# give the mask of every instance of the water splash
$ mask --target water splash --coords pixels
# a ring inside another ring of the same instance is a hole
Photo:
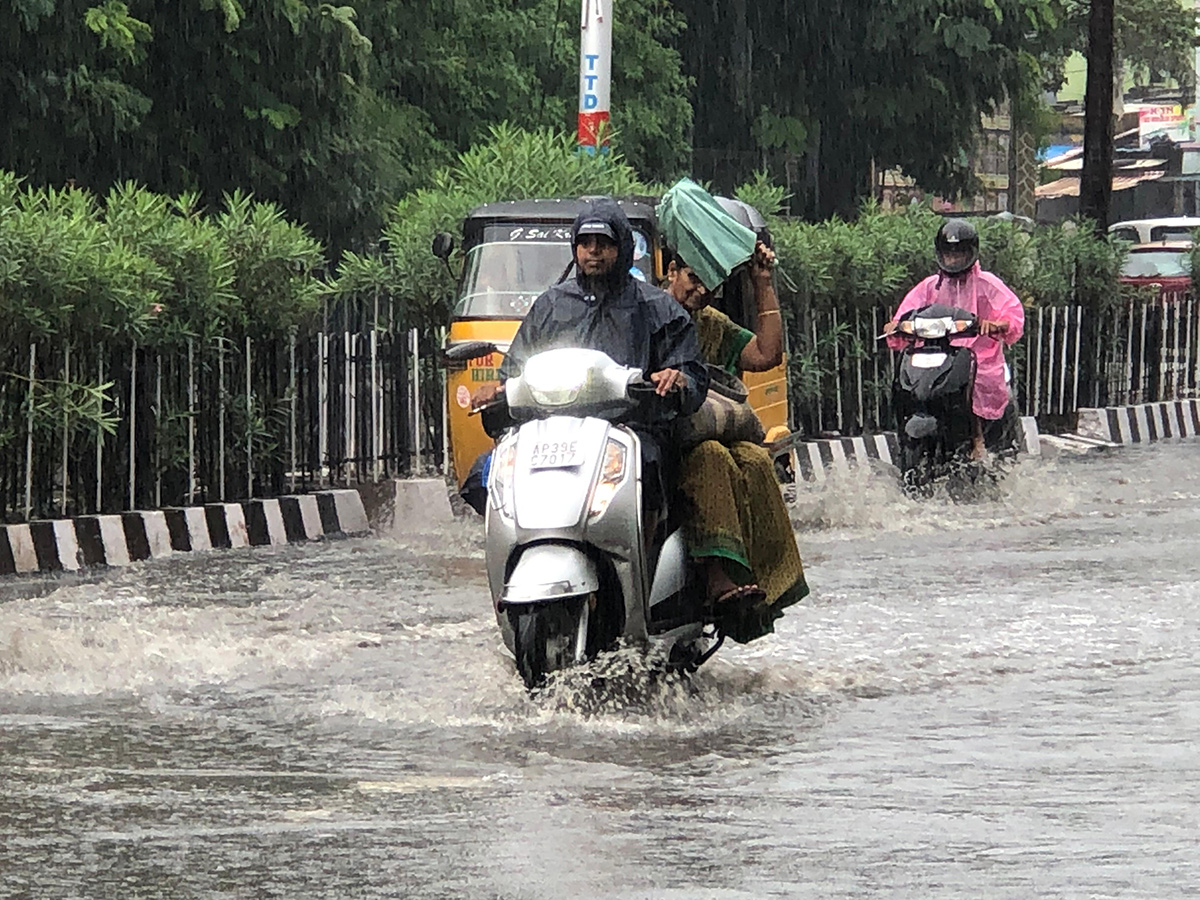
[[[858,467],[848,472],[830,471],[824,483],[797,483],[791,513],[794,526],[801,531],[849,531],[929,533],[1010,524],[1039,524],[1071,514],[1078,500],[1077,491],[1055,462],[1030,461],[1014,466],[995,482],[985,482],[968,491],[952,490],[949,480],[936,482],[929,497],[914,498],[904,494],[896,468],[878,463],[871,468]]]

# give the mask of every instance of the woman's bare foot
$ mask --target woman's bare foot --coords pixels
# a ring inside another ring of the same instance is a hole
[[[982,422],[978,416],[972,415],[972,445],[969,456],[970,460],[975,461],[982,461],[986,454],[986,449]]]
[[[710,558],[707,562],[706,568],[708,595],[709,604],[714,605],[735,600],[748,600],[755,603],[765,601],[766,594],[757,584],[738,585],[730,579],[723,564],[717,558]]]
[[[729,577],[723,565],[718,558],[708,558],[706,562],[707,597],[711,603],[738,586]]]
[[[985,457],[987,452],[985,443],[981,434],[973,437],[971,450],[969,456],[970,460],[975,461],[982,461]]]

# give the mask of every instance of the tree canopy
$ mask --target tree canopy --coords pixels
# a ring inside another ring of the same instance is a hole
[[[1179,0],[1118,0],[1114,4],[1115,53],[1120,63],[1142,81],[1155,83],[1171,78],[1180,84],[1186,96],[1190,96],[1194,83],[1194,53],[1196,42],[1197,15],[1194,9],[1185,7]],[[1071,48],[1085,53],[1087,46],[1087,19],[1090,3],[1083,0],[1065,0],[1066,22]]]
[[[204,206],[238,190],[278,204],[307,225],[337,257],[345,250],[369,251],[398,200],[432,183],[436,173],[504,122],[526,130],[573,128],[577,98],[578,0],[264,0],[11,0],[0,13],[0,84],[7,114],[0,122],[0,164],[41,187],[77,184],[102,194],[128,179],[170,196],[194,191]],[[792,189],[791,211],[809,218],[854,214],[875,168],[901,168],[928,188],[951,193],[970,182],[967,160],[981,116],[1006,101],[1036,97],[1054,61],[1079,43],[1083,0],[843,0],[835,8],[808,0],[616,0],[613,105],[616,150],[644,178],[665,182],[686,172],[728,191],[763,166]],[[1118,23],[1123,56],[1147,73],[1189,77],[1193,14],[1174,0],[1119,0]]]
[[[41,185],[77,184],[102,192],[130,177],[163,194],[195,190],[210,204],[239,188],[286,207],[335,250],[369,245],[380,233],[383,213],[401,196],[428,183],[437,170],[503,120],[526,127],[565,126],[575,110],[578,10],[559,0],[520,0],[502,5],[479,0],[360,0],[352,6],[305,0],[177,0],[13,0],[0,15],[0,88],[6,97],[6,115],[0,123],[0,164]],[[615,33],[624,58],[613,85],[621,106],[614,117],[622,148],[643,170],[666,177],[684,169],[691,110],[677,52],[664,42],[682,26],[677,14],[658,0],[622,0]]]
[[[689,21],[687,66],[697,83],[695,142],[699,173],[724,188],[732,187],[756,158],[804,154],[809,170],[793,176],[799,211],[811,216],[853,215],[872,166],[901,168],[929,188],[953,192],[969,182],[966,153],[976,138],[981,114],[994,110],[1023,79],[1032,51],[1046,51],[1051,38],[1061,48],[1067,43],[1059,28],[1062,9],[1057,0],[966,0],[950,4],[936,0],[844,0],[833,15],[828,5],[771,0],[723,4],[717,12],[700,0],[682,0],[677,4]]]

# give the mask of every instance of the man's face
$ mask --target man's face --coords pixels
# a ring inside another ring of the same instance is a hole
[[[694,312],[708,305],[709,297],[706,288],[690,266],[679,267],[673,260],[669,265],[667,271],[668,291],[677,302],[690,312]]]
[[[618,256],[618,248],[616,242],[604,235],[582,235],[578,240],[576,247],[576,263],[578,268],[585,276],[594,277],[607,275],[614,269]]]
[[[954,272],[961,271],[966,267],[970,260],[972,255],[972,251],[968,249],[949,249],[942,252],[941,257],[943,266],[948,270]]]

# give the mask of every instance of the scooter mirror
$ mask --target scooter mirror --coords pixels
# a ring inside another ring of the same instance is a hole
[[[487,341],[468,341],[450,346],[444,352],[444,358],[446,362],[461,363],[474,359],[485,357],[498,351],[495,344]]]
[[[433,240],[431,249],[434,256],[448,262],[449,257],[454,248],[455,243],[452,235],[446,232],[441,232],[436,234]]]

